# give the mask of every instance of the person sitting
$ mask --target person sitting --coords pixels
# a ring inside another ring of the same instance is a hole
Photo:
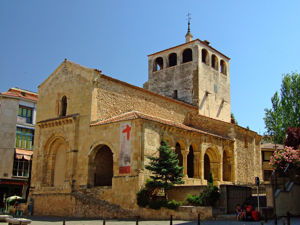
[[[246,220],[248,221],[252,221],[253,220],[252,215],[253,208],[250,204],[246,206]]]
[[[240,204],[239,203],[236,207],[235,211],[236,217],[237,220],[240,221],[245,219],[245,214],[246,216],[245,211],[243,211]]]

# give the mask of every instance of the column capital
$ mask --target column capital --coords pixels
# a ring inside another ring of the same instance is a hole
[[[181,153],[183,156],[187,156],[189,153],[189,151],[183,150],[182,149]]]
[[[193,152],[194,156],[200,156],[201,154],[201,152]]]

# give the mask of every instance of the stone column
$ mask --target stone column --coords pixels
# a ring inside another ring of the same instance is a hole
[[[200,168],[199,172],[200,170],[199,175],[200,179],[204,180],[204,154],[200,154],[200,163],[199,170]]]
[[[186,150],[181,151],[181,152],[183,159],[184,178],[188,178],[187,173],[187,156],[189,152],[189,151],[185,149]]]
[[[223,181],[223,159],[222,157],[220,164],[219,162],[219,168],[220,166],[219,171],[219,181]]]

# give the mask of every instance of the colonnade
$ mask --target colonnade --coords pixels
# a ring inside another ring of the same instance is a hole
[[[203,149],[197,149],[191,145],[184,145],[177,142],[175,145],[174,151],[178,156],[179,164],[184,168],[183,172],[186,179],[191,178],[198,179],[207,180],[209,179],[209,175],[211,172],[215,181],[234,181],[233,172],[234,166],[233,150],[229,149],[230,148],[220,149],[216,146]]]

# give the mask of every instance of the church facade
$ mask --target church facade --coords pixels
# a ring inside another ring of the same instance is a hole
[[[31,195],[34,199],[36,215],[75,216],[93,216],[100,212],[101,216],[122,217],[139,210],[136,201],[136,194],[143,186],[150,173],[144,168],[148,161],[147,156],[156,155],[161,138],[165,139],[178,155],[179,162],[184,168],[184,185],[194,186],[205,185],[211,171],[216,184],[252,184],[256,176],[262,177],[260,143],[262,137],[255,132],[237,125],[231,122],[229,58],[209,45],[208,41],[194,40],[188,31],[186,43],[149,55],[149,77],[143,88],[132,85],[105,75],[100,70],[88,68],[66,60],[39,86],[39,97],[37,108],[34,154],[32,173]]]

